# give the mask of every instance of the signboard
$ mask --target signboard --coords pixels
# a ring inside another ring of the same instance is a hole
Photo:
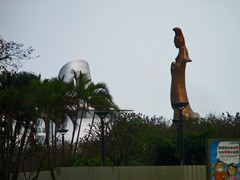
[[[229,140],[209,139],[208,142],[208,179],[211,180],[240,180],[240,140]]]

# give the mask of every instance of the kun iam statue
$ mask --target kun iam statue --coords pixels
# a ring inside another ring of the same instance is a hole
[[[171,74],[172,78],[171,87],[171,104],[185,102],[189,102],[188,100],[185,82],[185,73],[186,65],[188,62],[192,62],[193,61],[189,58],[188,51],[185,45],[185,42],[183,34],[180,28],[177,27],[172,30],[175,32],[174,42],[175,46],[179,49],[179,52],[176,58],[175,57],[175,62],[172,62],[171,67]],[[194,112],[193,111],[190,106],[190,104],[188,104],[182,111],[184,119],[190,119],[199,118],[199,114]],[[172,107],[174,111],[174,119],[178,119],[179,117],[179,110],[177,109],[172,105]]]

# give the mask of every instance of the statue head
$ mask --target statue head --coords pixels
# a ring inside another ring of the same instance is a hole
[[[183,34],[180,28],[176,27],[174,28],[173,29],[174,33],[175,31],[174,43],[176,47],[176,48],[180,48],[185,46],[185,42]]]

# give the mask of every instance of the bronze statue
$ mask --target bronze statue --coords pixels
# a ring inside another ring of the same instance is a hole
[[[179,53],[175,59],[176,62],[172,62],[171,67],[171,74],[172,78],[171,87],[171,104],[176,103],[185,102],[189,102],[188,99],[186,90],[185,79],[185,75],[186,63],[191,62],[193,61],[189,58],[188,51],[185,45],[185,42],[183,34],[180,28],[177,27],[172,30],[175,32],[174,42],[175,46],[179,49]],[[199,114],[194,112],[193,111],[190,106],[190,104],[189,104],[183,109],[182,113],[183,112],[184,119],[197,118],[199,117]],[[174,119],[178,119],[179,117],[179,112],[172,104],[172,107],[174,111]]]

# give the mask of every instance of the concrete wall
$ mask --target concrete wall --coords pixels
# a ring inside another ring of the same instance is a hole
[[[206,180],[207,178],[206,166],[194,165],[196,166],[150,166],[118,167],[63,167],[55,169],[56,179],[59,180],[118,180]],[[50,172],[46,171],[42,171],[39,175],[39,180],[51,180]],[[25,180],[24,175],[20,173],[19,180]],[[34,174],[30,175],[28,172],[27,176],[33,178]]]

